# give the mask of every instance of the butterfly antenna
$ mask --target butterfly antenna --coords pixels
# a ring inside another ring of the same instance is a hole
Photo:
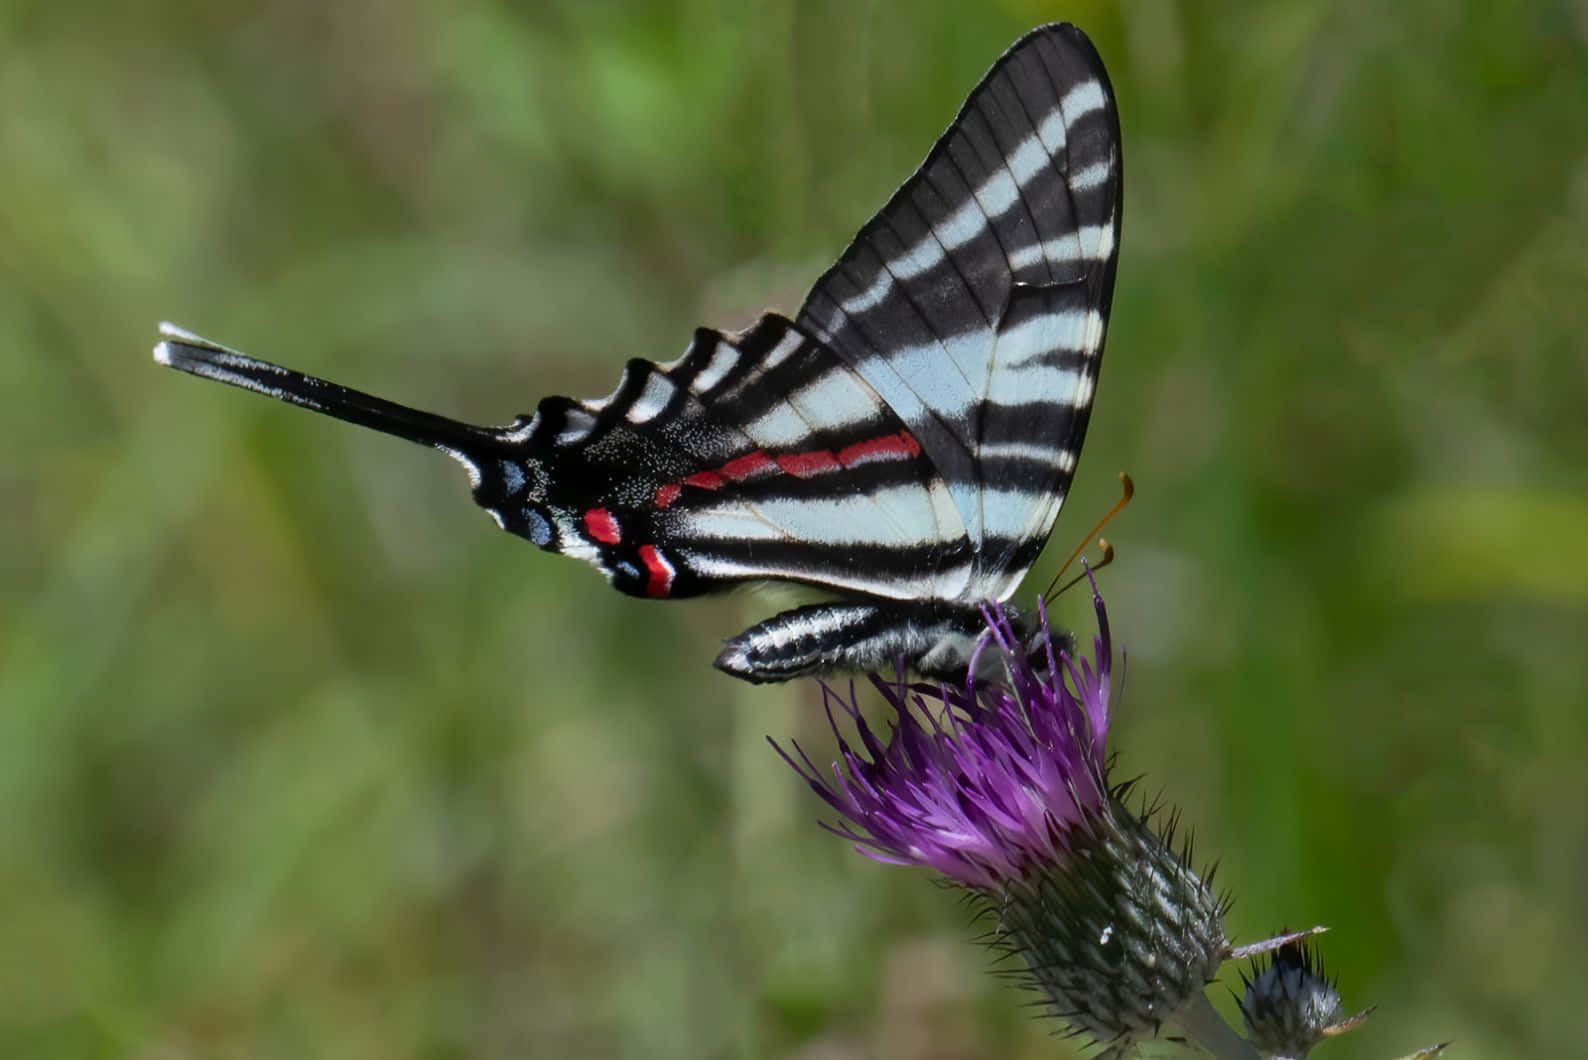
[[[1100,537],[1096,539],[1102,557],[1094,564],[1086,565],[1086,569],[1074,576],[1055,591],[1050,591],[1051,595],[1044,598],[1044,603],[1049,603],[1066,592],[1075,585],[1112,563],[1115,557],[1115,551],[1113,545],[1105,538]]]
[[[442,450],[462,461],[466,454],[487,453],[503,449],[504,431],[476,426],[415,409],[248,356],[168,323],[159,325],[163,340],[153,348],[155,362],[198,376],[232,385],[336,418]]]
[[[1122,489],[1122,496],[1088,533],[1072,552],[1055,575],[1043,596],[1044,602],[1050,602],[1084,575],[1078,576],[1056,592],[1055,588],[1066,571],[1094,540],[1098,539],[1104,554],[1101,562],[1094,566],[1094,571],[1107,565],[1113,558],[1113,546],[1097,537],[1107,524],[1127,506],[1133,498],[1134,490],[1133,480],[1126,472],[1120,472],[1119,477]]]

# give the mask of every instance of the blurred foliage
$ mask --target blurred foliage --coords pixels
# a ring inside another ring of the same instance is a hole
[[[674,357],[698,322],[740,327],[766,304],[786,309],[919,159],[986,66],[1029,25],[1067,17],[1094,35],[1121,96],[1128,178],[1125,240],[1108,364],[1078,485],[1035,585],[1134,472],[1139,499],[1112,529],[1121,557],[1103,584],[1131,664],[1117,737],[1123,774],[1145,773],[1197,826],[1199,857],[1219,859],[1239,938],[1318,921],[1349,1004],[1382,1006],[1369,1028],[1328,1055],[1385,1056],[1451,1036],[1464,1056],[1586,1055],[1588,812],[1588,3],[1026,2],[486,3],[62,4],[0,2],[0,387],[7,458],[0,468],[0,1055],[22,1057],[1054,1057],[1069,1049],[989,975],[955,898],[920,873],[872,865],[811,825],[821,809],[764,747],[766,733],[824,744],[812,688],[750,689],[708,669],[718,639],[771,610],[763,593],[659,606],[610,593],[592,572],[494,532],[438,456],[152,366],[146,352],[161,317],[353,385],[477,421],[505,421],[545,393],[605,394],[627,356]]]

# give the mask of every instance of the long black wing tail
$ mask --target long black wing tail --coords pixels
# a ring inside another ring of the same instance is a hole
[[[336,418],[447,452],[467,465],[476,463],[479,456],[503,450],[504,429],[476,426],[412,408],[262,360],[255,359],[166,322],[159,326],[163,340],[154,347],[153,358],[160,364],[204,378],[222,382]]]

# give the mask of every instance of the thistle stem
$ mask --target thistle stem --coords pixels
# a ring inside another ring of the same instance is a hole
[[[1238,1034],[1215,1010],[1204,993],[1200,993],[1189,999],[1175,1014],[1174,1021],[1188,1039],[1208,1053],[1223,1060],[1260,1060],[1260,1053],[1252,1044]]]

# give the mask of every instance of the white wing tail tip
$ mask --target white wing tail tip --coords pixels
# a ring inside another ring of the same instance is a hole
[[[210,345],[209,341],[196,334],[168,321],[161,321],[158,326],[159,334],[165,337],[205,345]]]
[[[244,357],[240,353],[170,322],[162,320],[157,327],[162,339],[153,349],[154,360],[162,365],[190,370],[187,366],[197,362],[208,362],[225,356]],[[184,352],[175,347],[190,347]],[[280,372],[275,366],[268,366]]]

